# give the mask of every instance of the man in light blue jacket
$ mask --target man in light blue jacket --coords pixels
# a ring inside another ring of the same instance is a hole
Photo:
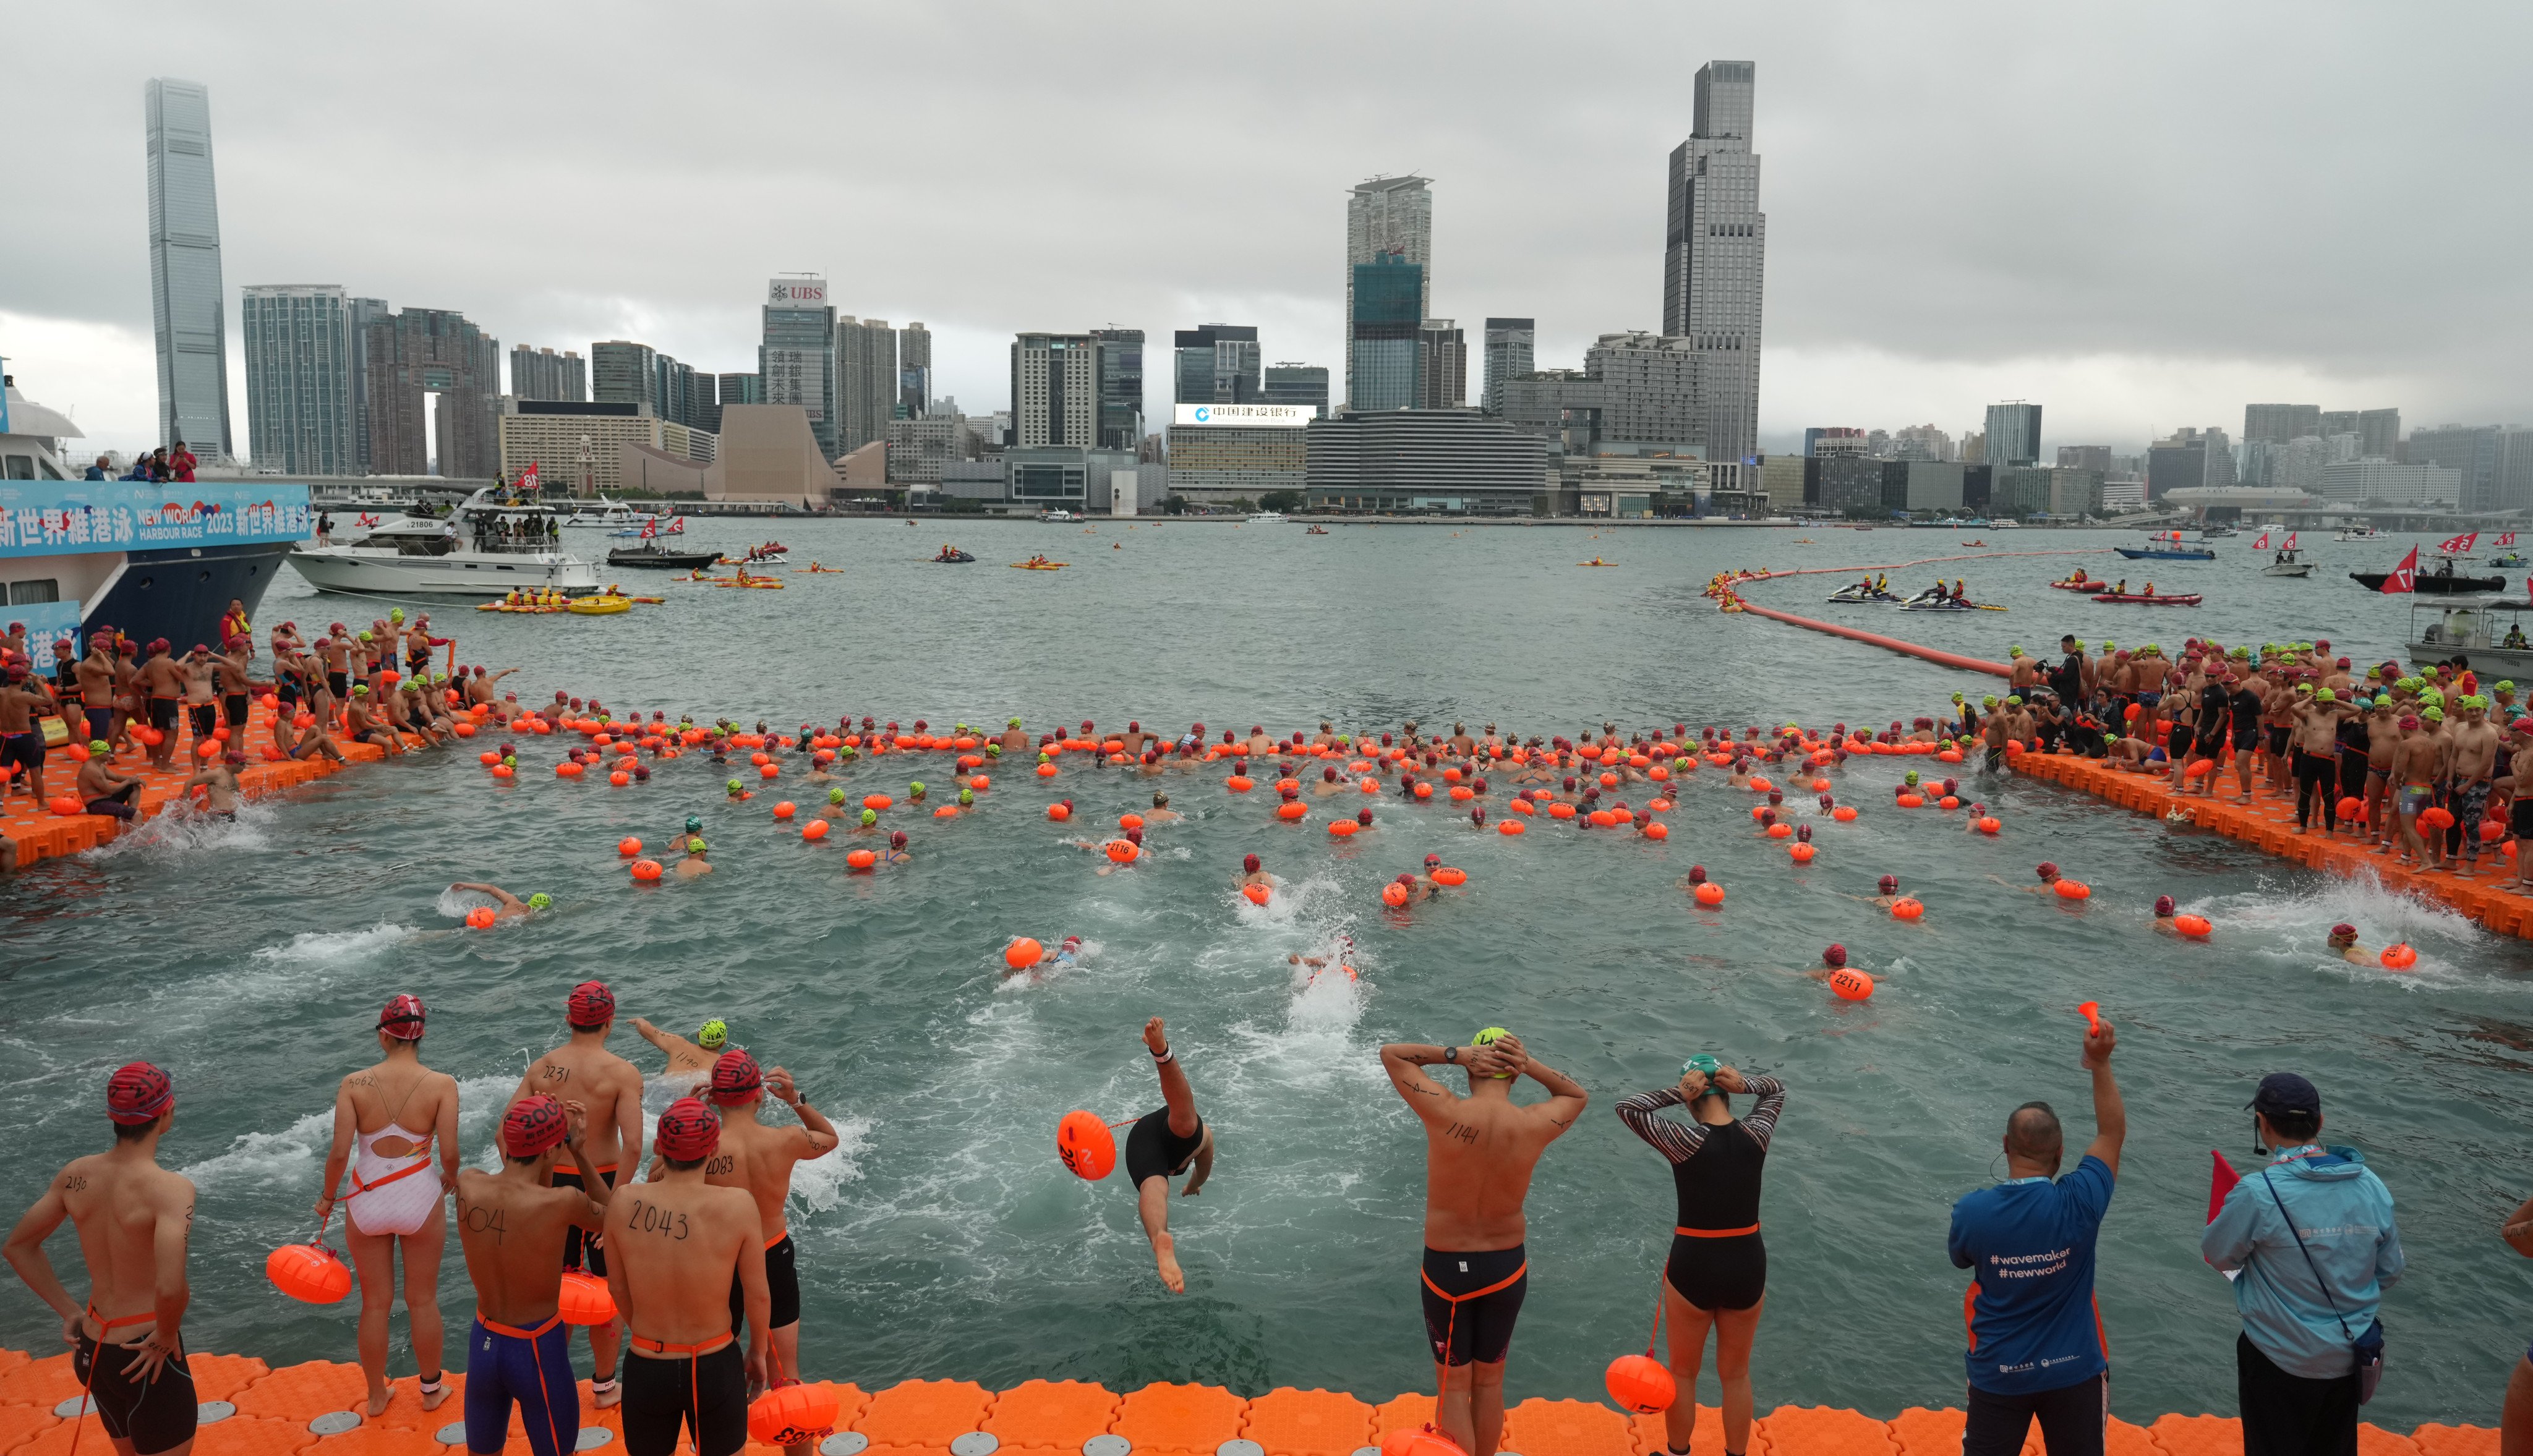
[[[2264,1077],[2252,1104],[2258,1143],[2273,1160],[2232,1188],[2203,1234],[2203,1255],[2221,1272],[2239,1271],[2233,1290],[2244,1327],[2237,1341],[2238,1391],[2245,1456],[2355,1456],[2361,1394],[2358,1344],[2381,1345],[2377,1322],[2383,1290],[2396,1281],[2404,1266],[2388,1192],[2354,1148],[2320,1143],[2322,1120],[2319,1092],[2304,1077],[2280,1072]]]

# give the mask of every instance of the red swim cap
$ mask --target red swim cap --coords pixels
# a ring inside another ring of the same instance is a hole
[[[591,980],[575,985],[567,1000],[567,1022],[576,1029],[593,1029],[608,1024],[615,1018],[616,1002],[611,989],[601,981]]]
[[[1260,867],[1261,861],[1260,856],[1253,852],[1244,856],[1244,870],[1248,872],[1256,872]]]
[[[724,1106],[740,1105],[757,1099],[762,1092],[763,1078],[759,1065],[744,1049],[733,1048],[722,1053],[714,1065],[710,1081],[712,1102]]]
[[[2059,872],[2057,866],[2052,862],[2043,861],[2036,868],[2036,872],[2039,878],[2045,882],[2056,878]]]
[[[1849,954],[1843,944],[1834,943],[1825,949],[1821,956],[1824,963],[1832,967],[1845,967]]]
[[[2167,895],[2159,897],[2154,903],[2154,914],[2159,917],[2170,916],[2175,912],[2175,903],[2172,897]]]
[[[501,1137],[505,1154],[512,1159],[524,1160],[536,1157],[562,1142],[567,1130],[567,1117],[561,1102],[548,1094],[533,1094],[512,1105],[502,1120]]]
[[[398,1040],[412,1041],[421,1039],[425,1031],[426,1008],[419,997],[409,993],[399,993],[388,1000],[376,1025],[378,1029]]]
[[[135,1061],[119,1069],[109,1079],[107,1094],[108,1113],[112,1121],[121,1126],[139,1126],[152,1122],[172,1104],[172,1081],[164,1071],[146,1061]]]
[[[654,1146],[663,1157],[674,1161],[690,1163],[709,1157],[718,1147],[722,1126],[717,1115],[701,1100],[689,1096],[676,1100],[659,1118],[655,1128]]]
[[[1900,885],[1897,875],[1885,874],[1879,878],[1879,888],[1885,893],[1890,893],[1896,891]]]

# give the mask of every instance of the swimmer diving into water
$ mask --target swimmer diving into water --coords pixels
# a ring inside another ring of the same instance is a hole
[[[1185,1293],[1187,1283],[1167,1228],[1168,1181],[1193,1165],[1195,1173],[1179,1196],[1196,1196],[1210,1175],[1215,1151],[1211,1130],[1198,1113],[1191,1084],[1167,1041],[1163,1019],[1156,1016],[1147,1021],[1143,1036],[1159,1077],[1166,1104],[1136,1121],[1123,1150],[1129,1181],[1135,1187],[1140,1216],[1153,1251],[1160,1280],[1173,1294]]]

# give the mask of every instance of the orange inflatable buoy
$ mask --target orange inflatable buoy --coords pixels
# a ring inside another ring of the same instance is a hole
[[[1349,837],[1358,831],[1361,826],[1354,819],[1339,819],[1328,822],[1327,833],[1333,837],[1342,838]]]
[[[1303,801],[1296,799],[1280,803],[1277,810],[1278,817],[1287,820],[1297,820],[1307,815],[1308,807]]]
[[[642,848],[642,842],[636,837],[627,837],[619,841],[618,847],[620,856],[631,858],[638,856]]]
[[[981,792],[987,790],[990,786],[990,780],[986,775],[978,774],[969,780],[969,787],[972,790]]]
[[[1645,1355],[1629,1354],[1615,1359],[1605,1371],[1605,1385],[1613,1400],[1622,1409],[1638,1415],[1654,1414],[1667,1410],[1676,1400],[1678,1391],[1675,1377],[1665,1366]]]
[[[2054,893],[2063,899],[2071,901],[2081,901],[2090,898],[2090,887],[2082,882],[2063,877],[2052,881]]]
[[[1432,873],[1432,878],[1437,884],[1448,887],[1457,887],[1465,884],[1468,878],[1466,872],[1457,868],[1445,866],[1435,869]]]
[[[1226,786],[1232,792],[1249,792],[1254,786],[1254,780],[1244,775],[1233,775],[1226,780]]]
[[[1123,865],[1131,862],[1141,854],[1141,847],[1132,842],[1123,839],[1109,841],[1105,847],[1107,857],[1116,864]]]
[[[1525,833],[1525,827],[1519,820],[1507,819],[1498,822],[1498,832],[1503,836],[1517,836]]]
[[[748,1408],[748,1432],[754,1441],[774,1448],[818,1442],[832,1433],[842,1406],[832,1386],[793,1381],[770,1388]]]
[[[1069,803],[1059,801],[1048,804],[1046,813],[1050,820],[1061,822],[1069,819],[1072,811]]]
[[[1906,921],[1916,921],[1922,917],[1924,910],[1922,903],[1914,898],[1901,898],[1895,902],[1891,907],[1893,917]]]
[[[1552,818],[1563,820],[1573,818],[1576,812],[1573,804],[1561,802],[1552,802],[1549,806],[1549,812]]]
[[[1008,966],[1014,969],[1024,969],[1035,964],[1044,952],[1040,942],[1032,938],[1022,937],[1014,940],[1005,950],[1004,959]]]
[[[1060,1159],[1071,1172],[1087,1181],[1103,1179],[1115,1166],[1117,1151],[1113,1136],[1104,1122],[1091,1112],[1076,1110],[1065,1115],[1059,1122],[1056,1140]]]
[[[1790,847],[1790,854],[1795,863],[1798,865],[1808,864],[1814,857],[1817,851],[1813,844],[1802,843],[1797,843]]]
[[[2418,957],[2415,949],[2405,943],[2396,943],[2383,950],[2378,961],[2388,970],[2407,970],[2415,966]]]
[[[638,882],[656,882],[662,877],[664,870],[659,861],[646,858],[634,860],[630,867],[631,877]]]
[[[1432,798],[1433,793],[1433,786],[1430,783],[1420,782],[1414,786],[1414,796],[1420,800]]]
[[[1857,817],[1858,812],[1854,806],[1842,804],[1835,806],[1832,810],[1832,817],[1835,821],[1843,823],[1852,822]]]
[[[813,843],[823,839],[829,832],[830,826],[827,820],[817,819],[804,824],[801,830],[801,838],[805,841]]]
[[[1145,825],[1145,820],[1140,814],[1128,813],[1121,816],[1119,820],[1119,829],[1124,830],[1142,829]]]
[[[628,786],[631,781],[629,773],[619,770],[610,774],[609,781],[612,786],[621,787]]]
[[[876,852],[866,848],[856,848],[849,851],[847,858],[849,869],[853,871],[868,871],[876,862]]]
[[[1268,903],[1271,895],[1267,887],[1262,884],[1253,883],[1243,887],[1244,897],[1253,904],[1263,906]]]
[[[1668,827],[1662,823],[1656,822],[1646,826],[1642,832],[1646,838],[1657,841],[1667,840],[1669,832]]]
[[[894,800],[889,794],[874,793],[865,796],[862,801],[862,807],[876,811],[884,811],[892,807]]]
[[[1467,1456],[1457,1444],[1428,1426],[1395,1428],[1383,1437],[1379,1446],[1380,1456]]]
[[[471,928],[483,929],[493,926],[499,918],[496,911],[488,906],[478,906],[469,910],[465,917],[465,923]]]
[[[2001,829],[2001,821],[1993,816],[1984,816],[1975,822],[1978,831],[1984,835],[1991,836],[1998,834]]]
[[[1407,887],[1393,882],[1383,889],[1381,897],[1384,903],[1393,907],[1405,905],[1408,899]]]
[[[2212,931],[2212,923],[2203,916],[2187,913],[2174,916],[2175,929],[2186,938],[2207,938]]]
[[[58,795],[48,800],[48,805],[55,814],[63,816],[79,816],[86,812],[85,803],[74,795]]]
[[[1832,973],[1828,984],[1840,999],[1854,1002],[1867,1000],[1875,993],[1875,983],[1869,974],[1851,967],[1842,967]]]
[[[321,1243],[287,1245],[273,1251],[266,1258],[266,1277],[284,1294],[303,1303],[325,1305],[341,1302],[354,1286],[351,1272],[339,1256]]]
[[[772,764],[768,764],[759,769],[761,780],[772,780],[778,777],[780,772],[779,766]]]
[[[1058,772],[1056,767],[1052,762],[1039,764],[1035,770],[1036,777],[1049,778],[1056,777]]]
[[[1922,795],[1913,792],[1896,795],[1896,802],[1898,807],[1907,808],[1915,808],[1922,807],[1925,801]]]
[[[559,1311],[565,1324],[585,1327],[610,1323],[616,1318],[617,1308],[605,1279],[577,1270],[568,1270],[563,1273],[559,1294]]]
[[[1793,837],[1793,827],[1783,822],[1769,824],[1766,832],[1768,837],[1781,840]]]
[[[1694,899],[1699,905],[1710,907],[1722,904],[1726,897],[1726,893],[1720,885],[1712,881],[1698,883],[1694,892]]]
[[[795,816],[796,808],[793,801],[780,801],[772,808],[773,817],[779,821],[787,821],[792,819]]]

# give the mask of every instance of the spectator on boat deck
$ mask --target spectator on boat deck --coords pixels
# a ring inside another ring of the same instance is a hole
[[[169,474],[168,478],[176,482],[193,483],[196,479],[196,469],[200,461],[188,448],[183,439],[176,440],[170,453],[166,457]]]
[[[101,453],[84,473],[84,479],[89,481],[106,481],[111,479],[110,468],[110,456]]]

